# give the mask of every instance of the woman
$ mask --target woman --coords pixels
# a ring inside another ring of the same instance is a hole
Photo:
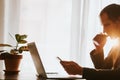
[[[94,65],[96,69],[85,68],[72,61],[62,61],[60,62],[68,74],[76,74],[83,75],[83,79],[84,78],[88,80],[94,79],[95,80],[116,80],[120,79],[120,70],[119,72],[120,68],[120,44],[116,47],[113,47],[110,52],[106,58],[104,58],[104,52],[103,48],[106,42],[106,37],[109,36],[112,38],[118,38],[120,43],[120,6],[119,4],[111,4],[107,6],[101,11],[100,16],[101,22],[103,26],[103,33],[107,34],[107,36],[103,34],[97,34],[94,38],[95,43],[94,44],[96,48],[90,52],[90,55]]]

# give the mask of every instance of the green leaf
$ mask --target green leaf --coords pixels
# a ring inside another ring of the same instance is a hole
[[[22,40],[28,37],[26,36],[28,35],[20,35],[20,40]]]
[[[26,43],[26,41],[23,41],[26,37],[27,39],[27,35],[22,35],[16,34],[15,37],[18,43]]]
[[[28,42],[25,40],[21,40],[17,43],[22,44],[24,44]]]
[[[23,51],[19,49],[19,53],[22,53]]]
[[[19,42],[20,40],[20,35],[19,34],[15,34],[16,41]]]
[[[12,45],[6,44],[0,44],[0,47],[6,47],[4,46],[8,47],[12,47]]]

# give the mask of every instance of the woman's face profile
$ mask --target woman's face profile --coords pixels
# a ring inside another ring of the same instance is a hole
[[[100,17],[102,25],[103,25],[103,32],[107,33],[107,35],[111,37],[112,38],[113,38],[117,37],[118,31],[118,25],[116,21],[114,21],[110,20],[107,14],[108,13],[103,13]]]

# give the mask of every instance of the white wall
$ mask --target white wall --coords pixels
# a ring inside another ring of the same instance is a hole
[[[4,41],[4,0],[0,0],[0,43],[3,43]],[[3,67],[3,62],[4,61],[0,60],[0,71],[4,69],[2,69]],[[0,49],[1,49],[1,48],[0,47]]]
[[[61,57],[61,58],[66,60],[70,60],[70,48],[71,30],[71,16],[72,0],[29,0],[21,0],[21,6],[20,25],[19,30],[20,28],[20,33],[24,33],[28,34],[28,42],[35,41],[37,45],[41,56],[45,65],[46,70],[49,71],[57,71],[61,72],[63,68],[61,66],[56,58],[57,56]]]
[[[0,0],[0,43],[4,41],[3,34],[4,36],[4,0]]]
[[[15,42],[15,41],[10,35],[11,33],[14,37],[14,33],[15,34],[19,32],[19,20],[20,6],[20,0],[4,0],[5,2],[5,19],[4,17],[5,21],[4,24],[5,22],[4,30],[5,28],[5,43],[7,43],[14,44]]]

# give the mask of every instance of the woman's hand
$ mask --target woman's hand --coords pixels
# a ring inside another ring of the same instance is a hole
[[[76,63],[72,61],[60,61],[61,64],[67,73],[71,75],[76,75],[77,74],[82,75],[82,67],[80,66]]]
[[[94,44],[97,50],[98,49],[103,49],[103,48],[105,44],[107,39],[107,35],[106,35],[102,33],[101,34],[97,34],[93,39]]]

